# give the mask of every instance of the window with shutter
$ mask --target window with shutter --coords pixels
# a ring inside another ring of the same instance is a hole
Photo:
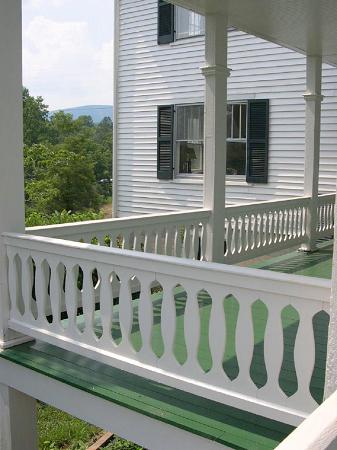
[[[158,106],[158,121],[157,154],[157,175],[158,179],[168,180],[173,178],[173,137],[174,115],[174,105],[167,105],[165,106]]]
[[[247,168],[246,181],[252,183],[267,183],[268,179],[268,149],[269,127],[269,100],[248,100],[248,116],[247,139]]]
[[[170,4],[163,0],[159,0],[158,3],[158,44],[166,44],[174,41],[174,17],[175,19],[174,5]]]

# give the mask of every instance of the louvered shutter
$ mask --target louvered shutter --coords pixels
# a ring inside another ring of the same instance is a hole
[[[158,179],[168,180],[173,178],[173,137],[174,115],[174,105],[167,105],[165,106],[158,106],[158,116],[157,161],[157,175]]]
[[[159,0],[158,3],[158,44],[166,44],[174,41],[174,5],[170,4],[163,0]]]
[[[269,100],[248,100],[248,116],[247,139],[247,168],[246,181],[252,183],[268,183],[268,148],[269,126]]]

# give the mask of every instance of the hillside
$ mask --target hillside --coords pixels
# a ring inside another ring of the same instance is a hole
[[[113,109],[112,105],[87,105],[83,106],[78,106],[78,107],[59,109],[67,113],[72,114],[74,119],[78,118],[79,116],[86,115],[90,115],[95,123],[99,122],[105,117],[110,117],[112,120]],[[57,112],[58,111],[52,111],[50,114]]]

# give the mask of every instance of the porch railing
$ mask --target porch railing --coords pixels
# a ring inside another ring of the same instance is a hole
[[[318,405],[311,392],[311,382],[316,361],[321,351],[313,325],[319,315],[329,310],[330,281],[245,268],[128,251],[43,237],[11,234],[5,234],[4,238],[9,262],[9,287],[11,304],[9,327],[14,330],[147,378],[242,409],[296,425]],[[280,376],[287,358],[293,360],[293,370],[297,388],[291,394],[282,385]],[[254,375],[253,362],[258,360],[266,375],[264,382]],[[138,283],[138,297],[132,294],[134,283]],[[266,322],[257,330],[256,323]]]
[[[124,218],[30,228],[26,230],[29,234],[99,244],[121,249],[134,250],[157,254],[195,259],[206,260],[207,228],[211,211],[203,209],[189,211],[137,216]],[[229,264],[236,263],[262,255],[300,245],[307,241],[307,212],[311,202],[310,197],[298,197],[286,200],[271,201],[231,206],[225,208],[224,244],[218,243],[224,246],[224,262]],[[316,239],[332,235],[334,226],[334,214],[335,194],[325,194],[318,197],[317,214]]]

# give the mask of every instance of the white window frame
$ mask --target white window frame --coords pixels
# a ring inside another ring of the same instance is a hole
[[[247,144],[248,122],[248,101],[237,100],[235,101],[228,101],[227,104],[232,106],[236,104],[242,105],[246,105],[246,131],[245,133],[246,137],[244,138],[241,137],[237,138],[229,137],[226,138],[226,142],[238,142],[245,143],[246,145],[246,164],[245,171],[246,173],[243,175],[227,175],[226,173],[226,179],[239,181],[244,181],[246,180],[247,167]],[[233,113],[232,111],[231,132],[231,136],[233,136],[233,130],[234,122],[233,117]],[[240,122],[239,127],[240,137],[241,135],[241,122],[242,118],[241,113],[241,107],[240,110]],[[226,119],[227,121],[227,116]],[[228,129],[227,132],[228,134]]]
[[[203,36],[205,35],[205,25],[204,23],[204,28],[202,32],[193,34],[188,34],[180,36],[179,37],[178,28],[178,22],[179,24],[178,18],[179,12],[180,10],[184,10],[190,13],[191,14],[196,14],[198,13],[188,10],[185,8],[179,6],[175,6],[175,12],[174,10],[175,18],[175,41],[181,41],[181,40],[193,38]],[[198,14],[204,20],[204,16]]]
[[[173,154],[174,170],[174,178],[179,180],[180,179],[194,179],[199,180],[203,178],[203,173],[198,174],[192,173],[180,173],[179,169],[180,163],[180,153],[179,149],[177,136],[178,126],[177,122],[178,114],[178,107],[199,106],[204,106],[204,102],[190,102],[188,103],[179,103],[174,105],[174,144],[173,148],[174,150]],[[204,172],[204,139],[196,143],[200,143],[203,145],[202,158],[202,169]],[[180,143],[184,141],[179,140]]]

